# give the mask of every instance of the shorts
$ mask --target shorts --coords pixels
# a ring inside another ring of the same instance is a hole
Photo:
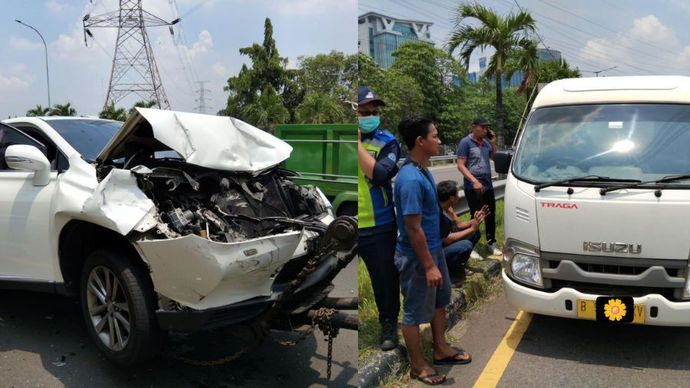
[[[451,283],[442,246],[432,252],[432,259],[440,271],[443,281],[442,287],[427,287],[426,272],[416,255],[409,256],[397,251],[394,258],[394,262],[400,274],[400,286],[403,296],[403,325],[413,326],[431,322],[435,309],[444,308],[450,303],[451,291]]]

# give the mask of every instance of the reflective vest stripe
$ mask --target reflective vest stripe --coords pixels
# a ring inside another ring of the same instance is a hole
[[[362,170],[360,165],[358,163],[358,228],[368,228],[376,226],[375,221],[375,212],[371,195],[372,183],[367,179]],[[370,142],[363,142],[364,148],[376,159],[385,143],[377,140],[373,140]],[[384,192],[384,200],[387,204],[387,199]]]

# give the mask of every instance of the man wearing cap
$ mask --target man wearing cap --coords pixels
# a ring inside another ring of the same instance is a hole
[[[485,219],[485,236],[490,252],[494,255],[499,256],[503,254],[496,245],[495,236],[495,197],[491,177],[490,160],[494,158],[496,150],[496,138],[487,121],[481,117],[473,120],[471,133],[459,141],[457,152],[457,166],[464,179],[464,191],[472,216],[486,204],[491,211]]]
[[[379,312],[379,321],[381,326],[380,345],[382,350],[391,350],[398,346],[397,324],[400,307],[399,273],[393,261],[397,236],[397,227],[394,210],[391,180],[398,172],[397,162],[400,156],[400,147],[394,135],[382,129],[380,122],[380,108],[386,104],[376,97],[372,91],[366,87],[359,87],[358,98],[358,193],[359,255],[363,259],[369,273],[377,307]]]

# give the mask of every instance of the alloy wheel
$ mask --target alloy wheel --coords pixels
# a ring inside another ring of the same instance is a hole
[[[130,336],[130,321],[129,302],[120,282],[111,270],[103,266],[96,266],[90,271],[87,282],[87,306],[92,325],[97,335],[104,345],[112,351],[122,351],[126,346]]]

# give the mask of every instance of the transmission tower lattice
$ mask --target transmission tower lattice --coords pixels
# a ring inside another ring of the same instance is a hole
[[[88,14],[84,16],[83,21],[85,45],[87,35],[93,37],[91,28],[118,28],[118,32],[107,95],[104,107],[104,111],[111,104],[116,104],[130,94],[135,94],[145,101],[156,101],[158,107],[162,109],[169,109],[170,105],[164,90],[147,33],[145,27],[169,26],[172,35],[172,26],[181,19],[176,19],[171,22],[166,21],[142,9],[142,0],[119,0],[119,10],[92,16]]]
[[[205,114],[207,109],[206,102],[207,100],[211,100],[211,98],[210,97],[206,97],[205,93],[207,92],[211,92],[211,90],[204,88],[204,84],[208,82],[209,81],[198,81],[200,88],[195,91],[199,94],[199,98],[194,100],[198,102],[199,102],[199,106],[194,110],[196,110],[200,113]]]

